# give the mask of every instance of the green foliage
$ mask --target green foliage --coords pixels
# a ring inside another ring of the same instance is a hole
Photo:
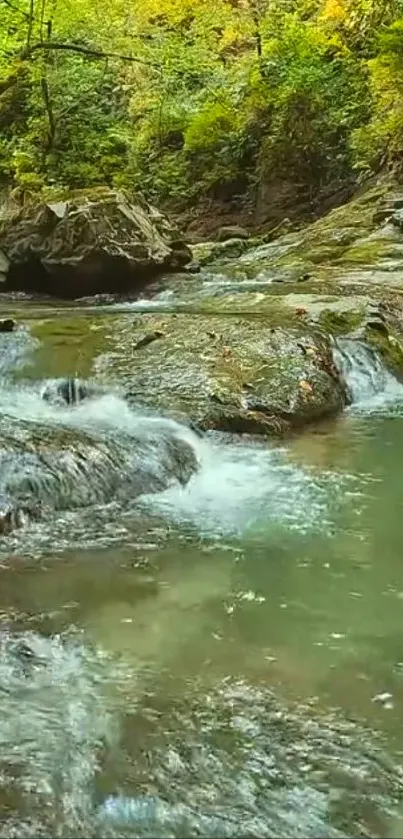
[[[236,130],[237,116],[231,104],[225,104],[219,101],[214,101],[203,106],[199,111],[195,113],[190,121],[185,134],[185,149],[189,151],[204,150],[208,151],[215,149],[224,143],[229,134]]]
[[[134,0],[128,5],[122,0],[34,0],[14,0],[10,5],[0,1],[0,180],[29,193],[59,187],[77,188],[105,183],[140,189],[154,200],[194,201],[206,194],[225,197],[253,190],[260,183],[280,179],[293,182],[310,194],[318,193],[325,185],[351,177],[353,170],[400,164],[403,159],[403,17],[403,0]]]
[[[318,30],[313,21],[303,22],[291,14],[285,22],[280,37],[270,39],[265,58],[266,100],[271,111],[267,134],[261,146],[259,175],[264,177],[274,171],[280,176],[310,185],[311,189],[324,185],[327,181],[338,180],[348,173],[350,166],[349,133],[367,116],[367,102],[365,92],[365,79],[359,64],[351,53],[332,43]]]
[[[383,166],[403,168],[403,18],[400,18],[378,36],[378,54],[368,64],[372,97],[372,113],[368,125],[360,126],[353,134],[351,143],[355,154],[357,167],[366,170]]]

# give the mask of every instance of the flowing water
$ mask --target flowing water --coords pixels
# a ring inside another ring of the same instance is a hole
[[[324,423],[279,447],[259,441],[216,435],[202,437],[169,419],[129,407],[122,396],[133,360],[128,335],[138,307],[112,306],[58,308],[18,303],[19,331],[0,337],[0,506],[17,504],[23,525],[0,537],[0,816],[3,836],[206,837],[293,837],[398,836],[402,825],[403,592],[401,472],[399,454],[403,445],[403,388],[364,344],[346,341],[335,344],[335,358],[349,384],[353,402],[342,418]],[[81,377],[94,385],[93,398],[69,407],[57,398],[57,380],[65,375]]]

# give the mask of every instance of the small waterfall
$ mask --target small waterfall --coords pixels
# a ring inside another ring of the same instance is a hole
[[[394,404],[403,402],[403,386],[386,367],[379,353],[364,342],[351,339],[344,338],[335,340],[333,352],[335,364],[345,380],[348,387],[353,405],[370,410],[390,406]]]
[[[193,432],[173,421],[159,417],[145,417],[133,412],[123,400],[114,394],[103,394],[69,406],[62,400],[61,407],[43,399],[37,388],[7,385],[0,389],[1,414],[0,419],[0,510],[7,511],[13,499],[18,503],[23,502],[22,510],[30,510],[30,498],[54,510],[69,510],[107,503],[114,499],[130,501],[142,493],[160,491],[175,482],[186,483],[197,468],[197,456],[194,444],[197,440]]]

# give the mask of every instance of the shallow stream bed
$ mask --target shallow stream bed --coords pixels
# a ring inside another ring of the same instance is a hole
[[[4,629],[0,649],[0,816],[3,836],[251,837],[400,836],[403,786],[403,590],[401,460],[403,445],[403,388],[394,380],[374,383],[369,371],[353,368],[356,403],[341,417],[314,427],[280,445],[254,439],[212,434],[200,438],[187,428],[182,432],[196,452],[199,467],[186,486],[176,484],[161,492],[103,499],[101,503],[64,509],[0,539],[0,611]],[[132,434],[145,419],[127,407],[120,393],[119,371],[136,363],[131,344],[117,346],[113,338],[137,313],[117,306],[53,308],[47,304],[8,304],[23,329],[0,338],[0,405],[11,424],[40,420],[49,429],[65,423],[75,430],[102,428],[103,435]],[[68,410],[43,403],[40,392],[48,378],[68,375],[94,379],[106,389],[101,397]]]

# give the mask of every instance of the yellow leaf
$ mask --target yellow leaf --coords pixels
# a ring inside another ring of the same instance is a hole
[[[321,17],[323,20],[344,21],[346,17],[347,12],[346,5],[344,0],[325,0],[322,12],[321,13]]]
[[[300,380],[299,382],[299,386],[301,390],[308,392],[312,392],[313,390],[313,388],[311,384],[305,380]]]

